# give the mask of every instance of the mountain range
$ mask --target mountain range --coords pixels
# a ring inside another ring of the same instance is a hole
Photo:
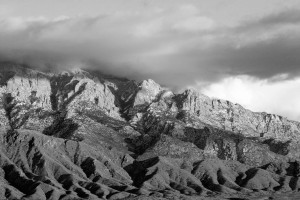
[[[195,90],[188,89],[181,93],[175,93],[152,80],[137,81],[102,73],[97,71],[80,69],[55,72],[38,70],[26,65],[9,62],[0,62],[0,69],[0,199],[35,199],[39,200],[98,199],[215,199],[280,199],[287,196],[292,199],[299,199],[300,177],[300,123],[278,115],[261,112],[253,112],[237,104],[224,100],[211,98]]]

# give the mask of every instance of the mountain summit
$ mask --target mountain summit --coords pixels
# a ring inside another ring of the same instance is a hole
[[[274,114],[252,112],[239,105],[223,100],[210,98],[196,91],[188,89],[178,95],[150,79],[139,82],[87,70],[80,69],[62,72],[42,72],[23,65],[12,63],[0,63],[0,94],[1,98],[0,111],[0,199],[49,199],[53,200],[82,199],[240,199],[268,197],[277,198],[279,194],[289,192],[293,195],[299,190],[300,158],[300,123]]]

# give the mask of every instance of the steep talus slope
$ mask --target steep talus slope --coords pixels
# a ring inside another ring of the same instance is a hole
[[[175,94],[168,89],[161,86],[150,79],[139,82],[112,76],[89,70],[71,70],[63,72],[44,72],[34,70],[27,66],[11,63],[0,63],[0,90],[1,94],[0,117],[0,199],[167,199],[254,199],[266,196],[276,199],[279,193],[290,193],[295,195],[300,187],[299,136],[300,124],[282,117],[270,114],[252,112],[237,104],[222,100],[212,99],[193,90],[187,90],[181,94]]]

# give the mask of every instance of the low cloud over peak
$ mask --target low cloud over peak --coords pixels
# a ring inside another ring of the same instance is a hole
[[[30,64],[41,67],[54,66],[64,68],[82,66],[100,70],[104,72],[136,79],[144,79],[151,78],[158,82],[171,88],[180,89],[190,86],[209,91],[210,86],[232,78],[243,76],[249,77],[257,81],[248,81],[241,79],[248,85],[261,81],[282,83],[286,81],[296,81],[300,75],[300,12],[297,6],[290,6],[291,8],[272,7],[269,1],[262,3],[254,2],[248,5],[249,9],[236,2],[225,3],[221,4],[217,1],[206,2],[189,0],[186,4],[175,0],[171,2],[154,1],[142,3],[138,1],[123,5],[120,1],[106,5],[108,9],[96,9],[89,7],[90,12],[85,12],[77,14],[70,10],[63,13],[64,9],[58,10],[56,15],[45,10],[31,10],[35,13],[48,13],[48,15],[33,15],[27,14],[21,15],[22,10],[15,10],[10,6],[0,6],[0,11],[6,10],[0,16],[0,60],[7,60]],[[84,10],[85,5],[80,5],[76,2],[73,6],[79,11]],[[243,11],[253,11],[245,18]],[[294,0],[286,0],[292,5],[297,5]],[[219,92],[211,92],[210,94],[218,96]],[[232,16],[236,16],[236,20],[232,22]],[[257,9],[264,5],[266,9]],[[229,13],[233,13],[231,17],[227,17]],[[118,9],[112,10],[118,4]]]
[[[99,68],[115,73],[121,71],[129,74],[140,74],[142,78],[151,77],[164,84],[168,84],[172,87],[182,87],[193,84],[199,80],[205,83],[210,83],[225,77],[240,75],[247,75],[263,79],[269,79],[280,74],[286,74],[288,79],[299,75],[300,61],[298,54],[300,46],[299,10],[287,10],[267,15],[259,19],[241,21],[240,25],[231,27],[217,24],[222,24],[207,16],[203,15],[195,6],[187,4],[171,9],[150,9],[145,12],[121,12],[95,16],[81,15],[73,17],[59,16],[54,18],[38,17],[23,18],[11,17],[0,20],[1,29],[0,34],[0,52],[3,59],[14,59],[26,62],[41,63],[56,63],[56,65],[65,65],[69,62],[77,62],[84,63],[93,62],[95,67],[99,62]]]

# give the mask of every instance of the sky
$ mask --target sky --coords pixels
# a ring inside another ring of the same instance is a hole
[[[181,92],[184,88],[194,88],[212,97],[230,100],[254,111],[262,111],[278,114],[294,120],[300,120],[300,0],[294,0],[188,0],[56,0],[26,0],[22,1],[14,0],[0,0],[0,60],[11,60],[27,63],[41,67],[88,67],[98,69],[104,72],[136,79],[143,79],[150,78],[165,86]]]

